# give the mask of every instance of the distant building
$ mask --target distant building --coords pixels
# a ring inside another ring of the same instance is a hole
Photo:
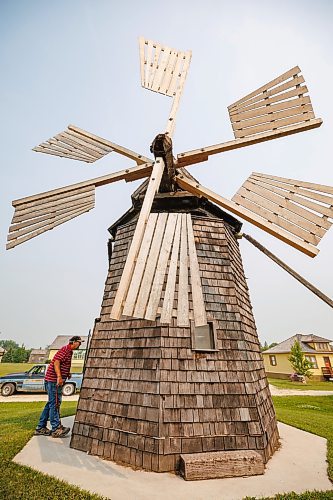
[[[291,348],[296,340],[300,343],[301,348],[305,356],[313,365],[311,371],[313,374],[312,378],[315,380],[324,380],[333,377],[333,348],[330,344],[331,340],[310,334],[310,335],[298,334],[263,352],[264,364],[267,376],[274,378],[288,378],[294,371],[288,358],[290,355]]]
[[[73,352],[72,363],[72,368],[83,369],[84,361],[86,353],[88,336],[79,335],[85,342],[82,343],[79,349]],[[51,361],[58,350],[65,345],[69,344],[69,339],[76,334],[70,335],[58,335],[49,347],[49,352],[48,359]]]
[[[6,352],[6,350],[4,348],[0,347],[0,362],[2,362],[2,359],[4,355]]]
[[[29,358],[28,363],[45,363],[48,358],[48,350],[46,349],[32,349]]]

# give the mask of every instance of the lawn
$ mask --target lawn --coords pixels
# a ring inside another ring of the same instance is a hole
[[[9,373],[23,372],[27,371],[32,367],[39,363],[28,364],[30,363],[6,363],[2,362],[1,364],[0,362],[0,377],[8,374]],[[71,369],[72,373],[77,372],[81,373],[82,371],[82,367],[72,367]]]
[[[329,477],[333,482],[333,395],[331,396],[299,396],[273,397],[274,406],[277,414],[277,419],[282,422],[323,437],[327,439],[327,450],[328,472]]]
[[[24,446],[33,434],[35,426],[44,403],[40,402],[33,403],[1,403],[0,420],[0,498],[11,500],[56,500],[60,499],[73,500],[101,500],[102,497],[90,493],[24,466],[13,463],[12,459]],[[282,422],[319,435],[328,439],[328,468],[331,479],[333,478],[333,396],[319,397],[295,396],[273,398],[278,418]],[[271,500],[333,500],[333,491],[320,492],[315,491],[301,494],[290,493],[269,498]],[[63,402],[62,407],[62,416],[74,415],[76,408],[76,402]]]
[[[11,500],[51,500],[55,499],[78,500],[102,500],[100,496],[91,494],[78,488],[56,479],[50,477],[27,467],[16,464],[11,461],[14,456],[21,450],[33,434],[36,423],[44,404],[43,402],[35,402],[33,403],[1,403],[0,420],[0,498]],[[74,414],[76,409],[76,402],[64,402],[62,405],[62,416],[68,416]]]
[[[268,378],[268,382],[278,388],[283,389],[299,390],[301,391],[312,390],[333,391],[333,382],[327,381],[329,382],[323,381],[312,381],[309,379],[306,384],[298,382],[292,382],[289,380],[282,379]]]

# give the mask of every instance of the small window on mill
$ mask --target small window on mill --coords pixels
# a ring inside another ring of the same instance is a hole
[[[193,350],[215,350],[215,341],[213,323],[210,322],[206,325],[202,326],[193,328]]]

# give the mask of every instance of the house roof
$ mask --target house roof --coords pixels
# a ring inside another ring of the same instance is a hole
[[[70,338],[74,336],[76,334],[73,334],[69,335],[58,335],[54,340],[48,349],[53,350],[57,350],[66,345],[69,343]],[[85,351],[87,342],[88,336],[86,336],[80,335],[82,339],[82,340],[86,341],[78,348]]]
[[[44,355],[44,354],[46,355],[48,351],[47,349],[32,349],[30,355]]]
[[[331,340],[320,337],[313,335],[308,335],[296,334],[275,346],[263,352],[265,354],[285,353],[290,352],[291,348],[296,340],[298,340],[300,344],[302,351],[306,353],[319,353],[307,344],[310,342],[316,342],[318,343],[323,342],[327,343],[331,342]]]

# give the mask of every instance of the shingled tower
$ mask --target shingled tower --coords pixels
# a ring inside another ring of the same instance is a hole
[[[153,212],[161,212],[167,208],[183,215],[190,214],[191,218],[209,328],[195,327],[193,321],[185,328],[177,327],[175,318],[170,325],[137,319],[110,321],[110,312],[123,269],[131,239],[135,229],[138,194],[131,210],[110,228],[114,241],[100,318],[96,324],[91,343],[70,446],[98,456],[137,467],[160,472],[178,470],[180,454],[233,450],[256,450],[266,463],[278,444],[278,434],[273,406],[264,371],[253,314],[236,236],[241,226],[237,220],[210,203],[184,192],[178,192],[176,196],[156,195]],[[194,317],[190,294],[190,317]],[[179,285],[179,265],[178,272],[176,291]]]

